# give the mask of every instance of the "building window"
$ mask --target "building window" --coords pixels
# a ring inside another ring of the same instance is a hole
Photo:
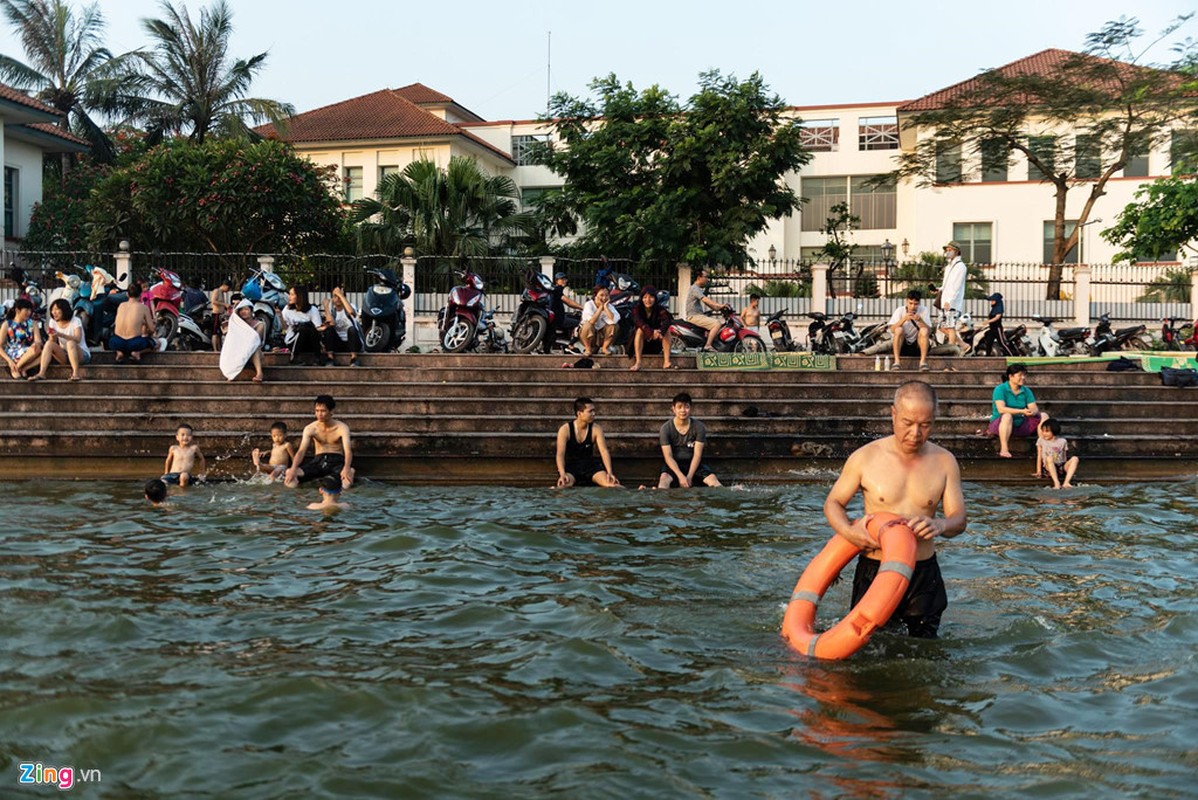
[[[539,202],[547,193],[561,190],[557,187],[524,187],[520,191],[522,211],[532,211],[536,210]]]
[[[1099,137],[1091,135],[1077,135],[1075,139],[1075,174],[1078,179],[1096,179],[1100,177],[1102,169],[1102,160],[1101,141]]]
[[[400,170],[399,166],[389,165],[385,165],[378,168],[378,178],[380,183],[387,175],[398,174]]]
[[[830,208],[834,205],[848,201],[846,176],[823,178],[802,178],[801,190],[806,202],[803,207],[801,219],[801,231],[822,231],[831,214]]]
[[[412,162],[429,161],[435,161],[433,152],[431,149],[423,148],[413,148],[411,158]]]
[[[980,147],[982,178],[982,182],[1006,182],[1008,178],[1008,172],[1009,150],[1004,140],[996,139],[982,140]]]
[[[943,143],[937,146],[935,168],[935,182],[941,184],[962,182],[962,151],[959,143]]]
[[[345,197],[345,202],[350,203],[354,202],[363,198],[364,193],[363,188],[363,167],[345,167],[343,171],[343,177]]]
[[[4,233],[5,237],[11,238],[16,236],[16,217],[15,210],[18,206],[19,178],[19,170],[15,168],[5,167],[4,172]]]
[[[1172,132],[1170,153],[1171,175],[1198,173],[1198,131],[1190,130],[1176,130]]]
[[[874,176],[853,176],[850,180],[850,212],[860,218],[859,229],[893,229],[896,225],[896,184],[892,178],[883,183],[874,185]]]
[[[952,239],[960,245],[962,258],[966,263],[979,264],[992,264],[992,223],[986,222],[953,223]]]
[[[1124,177],[1147,177],[1149,174],[1149,165],[1148,146],[1143,144],[1136,149],[1129,153],[1128,158],[1123,170]]]
[[[864,117],[858,119],[859,135],[859,151],[899,149],[899,134],[896,116],[887,117]]]
[[[512,156],[517,166],[527,166],[540,163],[535,157],[537,146],[549,142],[549,135],[514,135],[512,139]]]
[[[823,119],[821,120],[805,120],[800,122],[800,140],[804,149],[814,152],[838,151],[839,119]]]
[[[1045,221],[1043,225],[1044,232],[1043,263],[1047,264],[1052,263],[1054,252],[1054,221]],[[1069,264],[1076,264],[1081,263],[1081,237],[1079,237],[1078,243],[1067,253],[1062,263]],[[1066,220],[1064,234],[1066,238],[1071,236],[1076,226],[1076,220]]]
[[[1045,171],[1034,164],[1029,156],[1028,169],[1028,181],[1042,181],[1050,179],[1055,174],[1056,144],[1055,136],[1039,136],[1037,137],[1029,137],[1028,146],[1031,155],[1038,159],[1044,165]]]

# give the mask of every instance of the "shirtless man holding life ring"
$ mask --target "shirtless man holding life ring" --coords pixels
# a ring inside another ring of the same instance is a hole
[[[910,381],[897,388],[891,409],[894,434],[869,443],[851,454],[824,504],[825,516],[835,532],[864,550],[857,560],[851,605],[857,605],[878,573],[880,553],[867,534],[864,518],[851,522],[846,509],[859,489],[863,496],[865,513],[890,512],[904,516],[917,540],[916,563],[910,583],[891,620],[903,620],[911,637],[935,638],[947,598],[935,551],[935,538],[953,538],[965,530],[967,523],[958,465],[952,453],[928,441],[938,405],[934,388],[920,381]],[[942,505],[942,518],[935,517],[936,508]]]

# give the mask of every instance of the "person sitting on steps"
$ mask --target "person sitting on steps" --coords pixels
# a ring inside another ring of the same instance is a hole
[[[903,306],[895,309],[887,324],[892,334],[893,362],[891,369],[896,370],[901,369],[901,357],[910,357],[919,356],[919,370],[928,371],[927,359],[930,343],[931,329],[930,310],[921,303],[922,295],[918,290],[911,290],[907,295]]]

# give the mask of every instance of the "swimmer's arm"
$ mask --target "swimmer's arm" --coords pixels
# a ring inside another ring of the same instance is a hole
[[[290,442],[285,443],[285,449],[287,454],[288,462],[295,458],[296,452],[296,447]]]
[[[965,530],[967,521],[959,469],[955,459],[950,455],[946,455],[946,480],[942,503],[943,517],[938,519],[914,518],[909,521],[912,529],[918,538],[928,540],[935,537],[946,538],[954,538]]]
[[[193,465],[193,474],[199,477],[203,477],[206,476],[206,464],[204,454],[196,447],[195,454],[195,462]]]
[[[853,523],[848,516],[847,507],[861,487],[861,472],[863,457],[859,449],[847,459],[840,476],[830,491],[825,501],[824,508],[825,517],[835,533],[841,536],[853,544],[864,549],[876,549],[877,545],[871,541],[865,528],[864,518]]]
[[[163,474],[170,474],[172,461],[175,454],[175,446],[173,445],[168,449],[168,453],[165,462]]]
[[[556,440],[555,462],[559,476],[559,485],[563,484],[566,475],[564,459],[567,439],[567,426],[563,425],[559,429]]]
[[[310,445],[312,436],[311,429],[311,425],[304,428],[301,438],[301,442],[292,459],[291,470],[297,469],[300,465],[307,450]]]
[[[610,455],[602,429],[598,425],[594,425],[595,443],[606,472],[609,478],[613,479],[615,478]]]
[[[347,424],[341,423],[341,439],[343,448],[344,460],[344,466],[342,471],[343,477],[347,476],[352,465],[353,457],[350,431]]]
[[[689,482],[693,483],[694,477],[701,462],[702,454],[705,445],[703,442],[695,441],[694,450],[690,464],[686,476]]]

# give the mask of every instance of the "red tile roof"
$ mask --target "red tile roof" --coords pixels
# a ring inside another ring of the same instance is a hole
[[[63,129],[56,124],[52,123],[31,123],[23,126],[43,133],[51,135],[71,143],[91,147],[90,142],[70,132]]]
[[[462,137],[510,161],[512,156],[476,136],[432,114],[401,94],[415,86],[425,91],[422,96],[446,97],[417,83],[400,90],[386,89],[299,114],[290,119],[282,134],[271,124],[261,125],[254,130],[265,137],[282,139],[291,143],[377,140],[458,136]]]
[[[1049,76],[1062,72],[1067,65],[1079,59],[1105,65],[1113,65],[1128,78],[1141,73],[1155,71],[1149,68],[1066,50],[1049,48],[991,71],[1007,77],[1030,76]],[[950,107],[964,98],[976,99],[976,92],[984,86],[978,75],[898,107],[898,113],[908,113],[941,109]],[[1118,92],[1119,88],[1111,81],[1111,92]]]
[[[57,110],[31,97],[24,93],[5,84],[0,83],[0,100],[4,100],[25,106],[31,109],[45,113],[61,116]]]
[[[455,103],[452,98],[418,82],[392,90],[411,102],[419,104],[428,103]]]

